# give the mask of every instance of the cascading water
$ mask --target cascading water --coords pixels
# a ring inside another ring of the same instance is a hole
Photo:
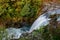
[[[30,33],[34,30],[36,30],[40,28],[41,26],[45,26],[45,25],[49,24],[49,17],[48,19],[44,13],[43,15],[39,16],[37,20],[33,23],[29,32]],[[44,17],[44,15],[45,15],[45,16]]]
[[[60,14],[60,9],[55,9],[57,10],[49,11],[46,13],[40,16],[39,17],[33,24],[31,27],[30,31],[29,32],[30,34],[33,30],[37,30],[38,29],[42,26],[48,25],[49,24],[49,20],[52,20],[48,17],[51,15],[58,14]],[[60,17],[58,17],[57,21],[60,21]]]

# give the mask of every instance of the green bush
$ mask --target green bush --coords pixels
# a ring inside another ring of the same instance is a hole
[[[2,19],[6,21],[10,20],[14,20],[18,21],[18,19],[22,20],[20,18],[26,17],[30,18],[36,15],[38,10],[39,9],[42,2],[40,1],[42,0],[0,0],[0,19]]]

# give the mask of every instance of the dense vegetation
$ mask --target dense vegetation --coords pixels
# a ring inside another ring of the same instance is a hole
[[[0,24],[4,24],[4,25],[9,22],[9,23],[12,22],[19,22],[17,21],[24,22],[22,21],[29,22],[33,22],[36,17],[37,13],[40,8],[42,1],[40,0],[0,0]]]

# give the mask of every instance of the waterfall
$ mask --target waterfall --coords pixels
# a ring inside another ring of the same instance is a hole
[[[29,32],[30,33],[34,30],[36,30],[43,26],[45,26],[49,24],[49,20],[52,20],[48,17],[51,15],[58,14],[60,14],[60,9],[55,9],[57,10],[49,11],[48,12],[43,14],[37,18],[37,19],[32,25]],[[59,21],[60,21],[60,18],[56,19]]]
[[[55,9],[57,10],[49,11],[39,16],[32,25],[31,27],[26,27],[26,26],[21,28],[15,29],[17,28],[10,28],[6,29],[7,33],[8,33],[7,36],[8,38],[13,39],[19,39],[22,34],[25,33],[30,33],[35,30],[39,29],[40,27],[45,26],[49,24],[49,20],[52,20],[48,17],[51,15],[58,14],[60,14],[60,9]],[[57,21],[60,21],[60,17],[58,17]],[[2,39],[5,40],[5,37]],[[13,34],[13,38],[12,36]]]
[[[48,23],[49,25],[49,17],[48,19],[45,15],[44,17],[45,14],[44,14],[40,16],[39,16],[35,22],[33,23],[29,32],[30,33],[34,30],[36,30],[43,26],[47,25]]]

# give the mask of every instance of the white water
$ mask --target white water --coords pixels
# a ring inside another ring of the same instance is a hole
[[[49,25],[49,18],[45,18],[47,17],[43,15],[46,15],[44,14],[40,16],[39,16],[36,21],[35,21],[31,27],[30,31],[28,32],[30,33],[34,30],[36,30],[43,26],[47,25],[48,23]]]
[[[43,14],[37,18],[35,22],[32,24],[31,28],[25,27],[17,29],[15,28],[10,28],[6,29],[6,30],[8,34],[7,33],[8,37],[8,38],[13,39],[19,39],[22,34],[25,33],[30,33],[35,30],[39,29],[40,27],[45,26],[49,24],[49,20],[52,20],[48,17],[51,15],[54,15],[56,12],[56,14],[60,14],[60,9],[55,9],[57,10],[49,11],[48,12]],[[60,21],[60,17],[56,20],[59,21]],[[5,40],[4,37],[3,40]],[[13,37],[12,38],[12,36],[13,36]]]
[[[20,37],[23,33],[27,33],[29,30],[29,28],[27,27],[24,27],[20,28],[16,29],[18,28],[10,28],[6,29],[7,33],[7,38],[12,39],[19,39]],[[5,39],[6,40],[4,36],[3,40]]]
[[[51,15],[58,14],[60,14],[60,9],[55,9],[57,10],[49,11],[46,13],[38,17],[36,21],[33,23],[29,32],[30,33],[34,30],[36,30],[40,28],[41,26],[45,26],[49,24],[49,20],[52,20],[48,17]],[[59,17],[57,21],[60,21],[60,19]]]

